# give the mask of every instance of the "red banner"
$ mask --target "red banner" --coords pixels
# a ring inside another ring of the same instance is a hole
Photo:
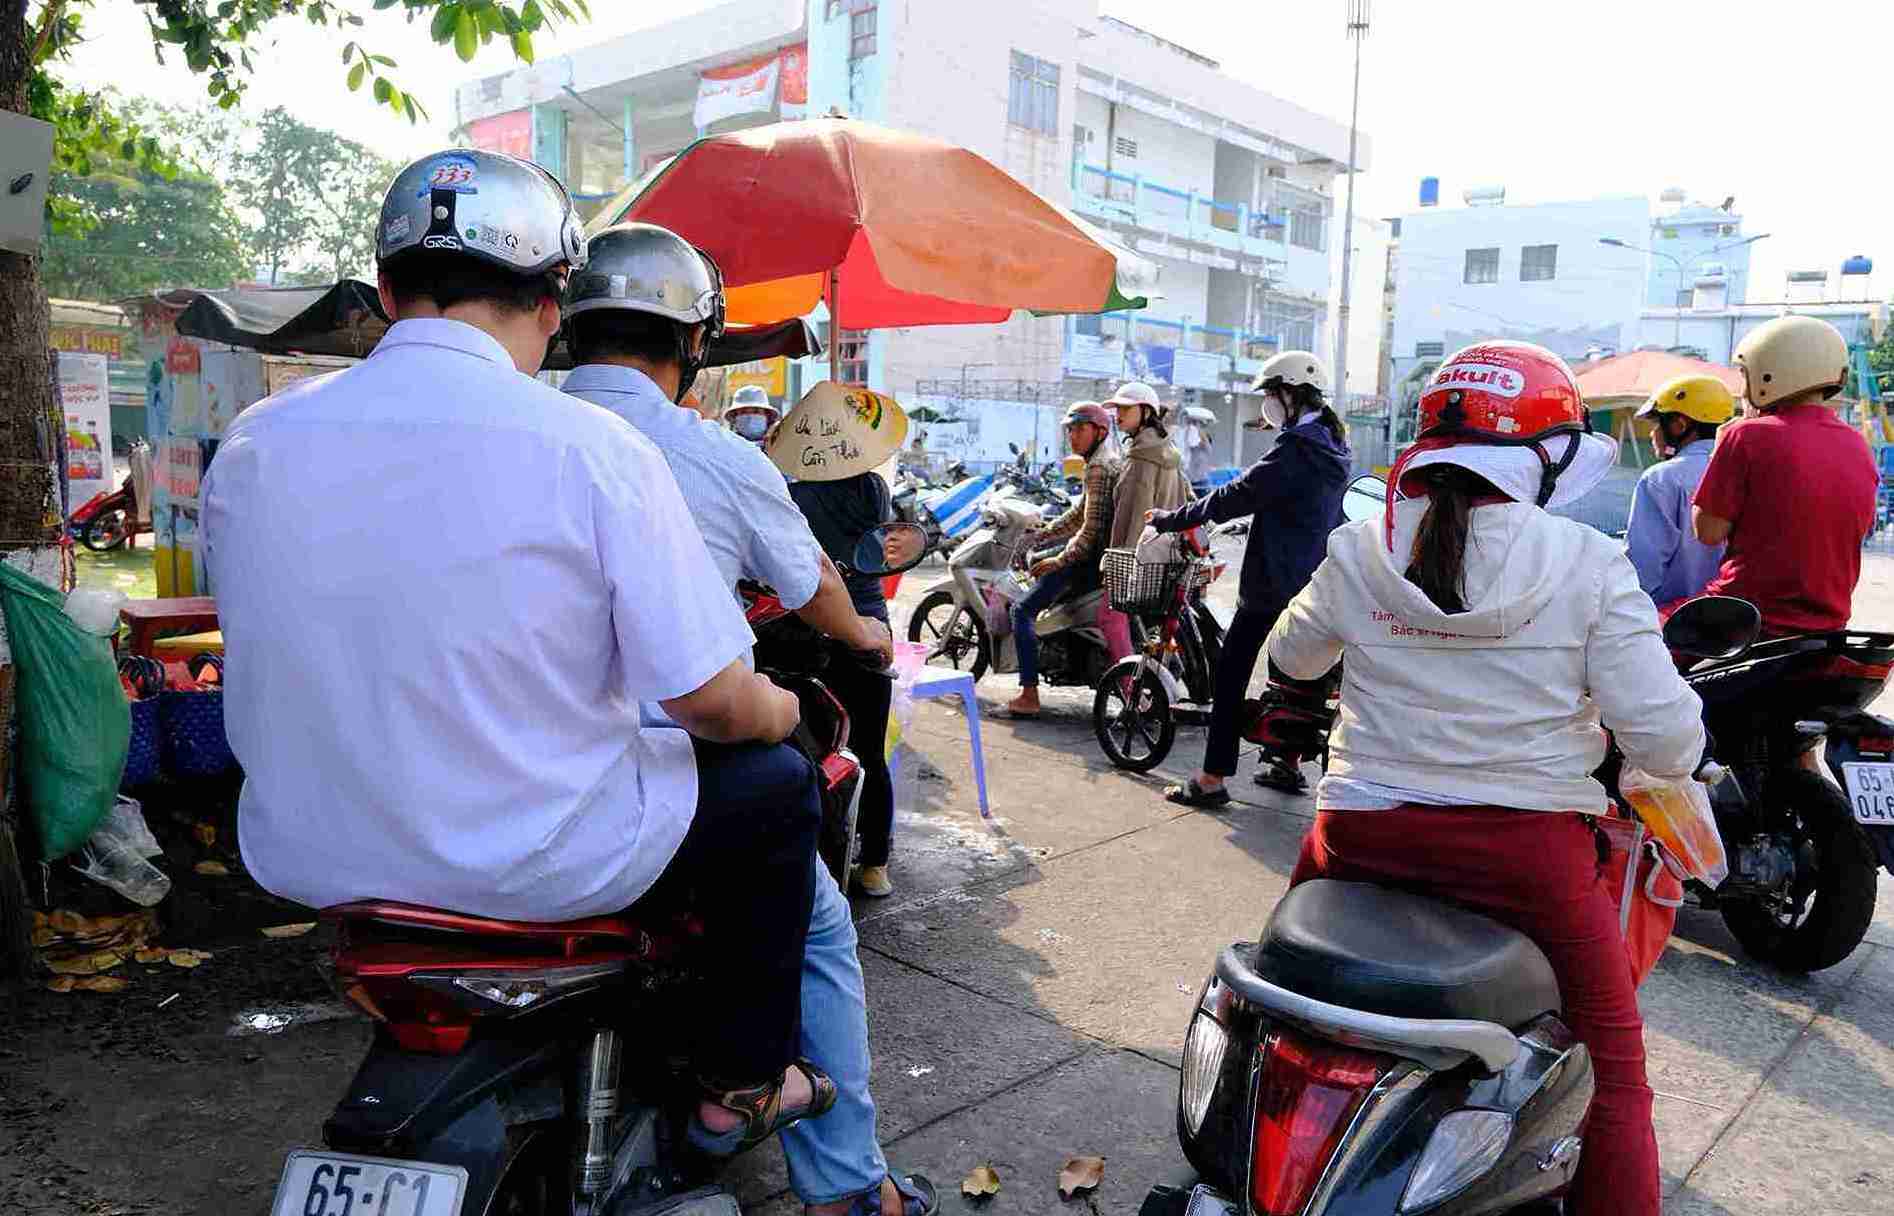
[[[471,145],[479,149],[498,152],[530,160],[532,156],[532,126],[530,110],[522,109],[477,120],[468,125],[468,134]]]

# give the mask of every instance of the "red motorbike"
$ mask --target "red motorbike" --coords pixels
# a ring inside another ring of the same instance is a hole
[[[503,921],[388,901],[364,901],[327,909],[321,915],[339,929],[333,972],[344,998],[376,1022],[374,1040],[346,1094],[324,1125],[322,1147],[291,1151],[271,1208],[272,1216],[738,1216],[738,1202],[717,1181],[717,1163],[691,1150],[682,1132],[692,1093],[677,1045],[685,1039],[702,930],[688,902],[659,906],[648,900],[620,915],[553,924]],[[776,669],[769,658],[762,667],[800,699],[803,718],[790,740],[818,766],[824,820],[818,853],[837,880],[846,882],[862,777],[860,763],[848,748],[848,715],[814,675]],[[746,595],[746,613],[762,649],[804,627],[765,589]],[[821,665],[821,646],[782,646],[803,656],[797,667]]]
[[[132,479],[128,476],[117,490],[100,492],[75,509],[68,520],[69,529],[87,549],[98,551],[109,551],[132,540],[137,533],[152,531],[149,522],[141,522]]]

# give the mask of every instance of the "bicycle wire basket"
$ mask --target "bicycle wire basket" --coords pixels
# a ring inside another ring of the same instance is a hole
[[[1208,574],[1199,561],[1177,560],[1162,562],[1138,562],[1135,549],[1107,549],[1102,564],[1105,585],[1111,608],[1117,612],[1147,614],[1167,611],[1174,602],[1180,584],[1188,578],[1193,589],[1202,585]]]

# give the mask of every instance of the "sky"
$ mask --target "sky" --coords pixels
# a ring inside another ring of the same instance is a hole
[[[1762,300],[1788,269],[1834,268],[1850,253],[1888,262],[1877,284],[1894,272],[1894,159],[1885,152],[1886,94],[1878,64],[1848,49],[1894,46],[1894,6],[1867,0],[1804,0],[1792,5],[1735,5],[1704,0],[1591,0],[1582,6],[1523,0],[1371,0],[1371,31],[1363,47],[1360,124],[1372,141],[1372,162],[1358,180],[1358,213],[1391,217],[1414,209],[1420,177],[1438,176],[1443,204],[1456,205],[1469,186],[1504,185],[1509,203],[1657,193],[1673,185],[1712,205],[1733,194],[1747,234],[1771,234],[1753,248],[1750,296]],[[457,83],[515,66],[499,39],[467,66],[396,13],[371,13],[363,2],[367,26],[351,36],[401,62],[395,77],[430,109],[433,121],[413,127],[344,88],[339,36],[315,37],[302,21],[283,21],[284,44],[259,57],[250,106],[285,105],[306,121],[334,128],[400,160],[445,143]],[[1222,62],[1229,74],[1298,104],[1347,121],[1353,51],[1344,34],[1344,0],[1104,0],[1105,11]],[[68,79],[190,105],[204,97],[204,85],[178,61],[158,68],[133,0],[99,0]],[[538,40],[541,58],[711,6],[710,0],[593,0],[594,20]]]

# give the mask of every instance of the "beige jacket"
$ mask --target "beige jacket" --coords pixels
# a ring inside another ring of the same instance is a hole
[[[1144,517],[1150,510],[1171,510],[1191,499],[1191,490],[1182,470],[1182,460],[1178,451],[1152,427],[1146,427],[1134,437],[1126,454],[1113,497],[1112,524],[1106,548],[1124,548],[1134,546],[1144,527]]]

